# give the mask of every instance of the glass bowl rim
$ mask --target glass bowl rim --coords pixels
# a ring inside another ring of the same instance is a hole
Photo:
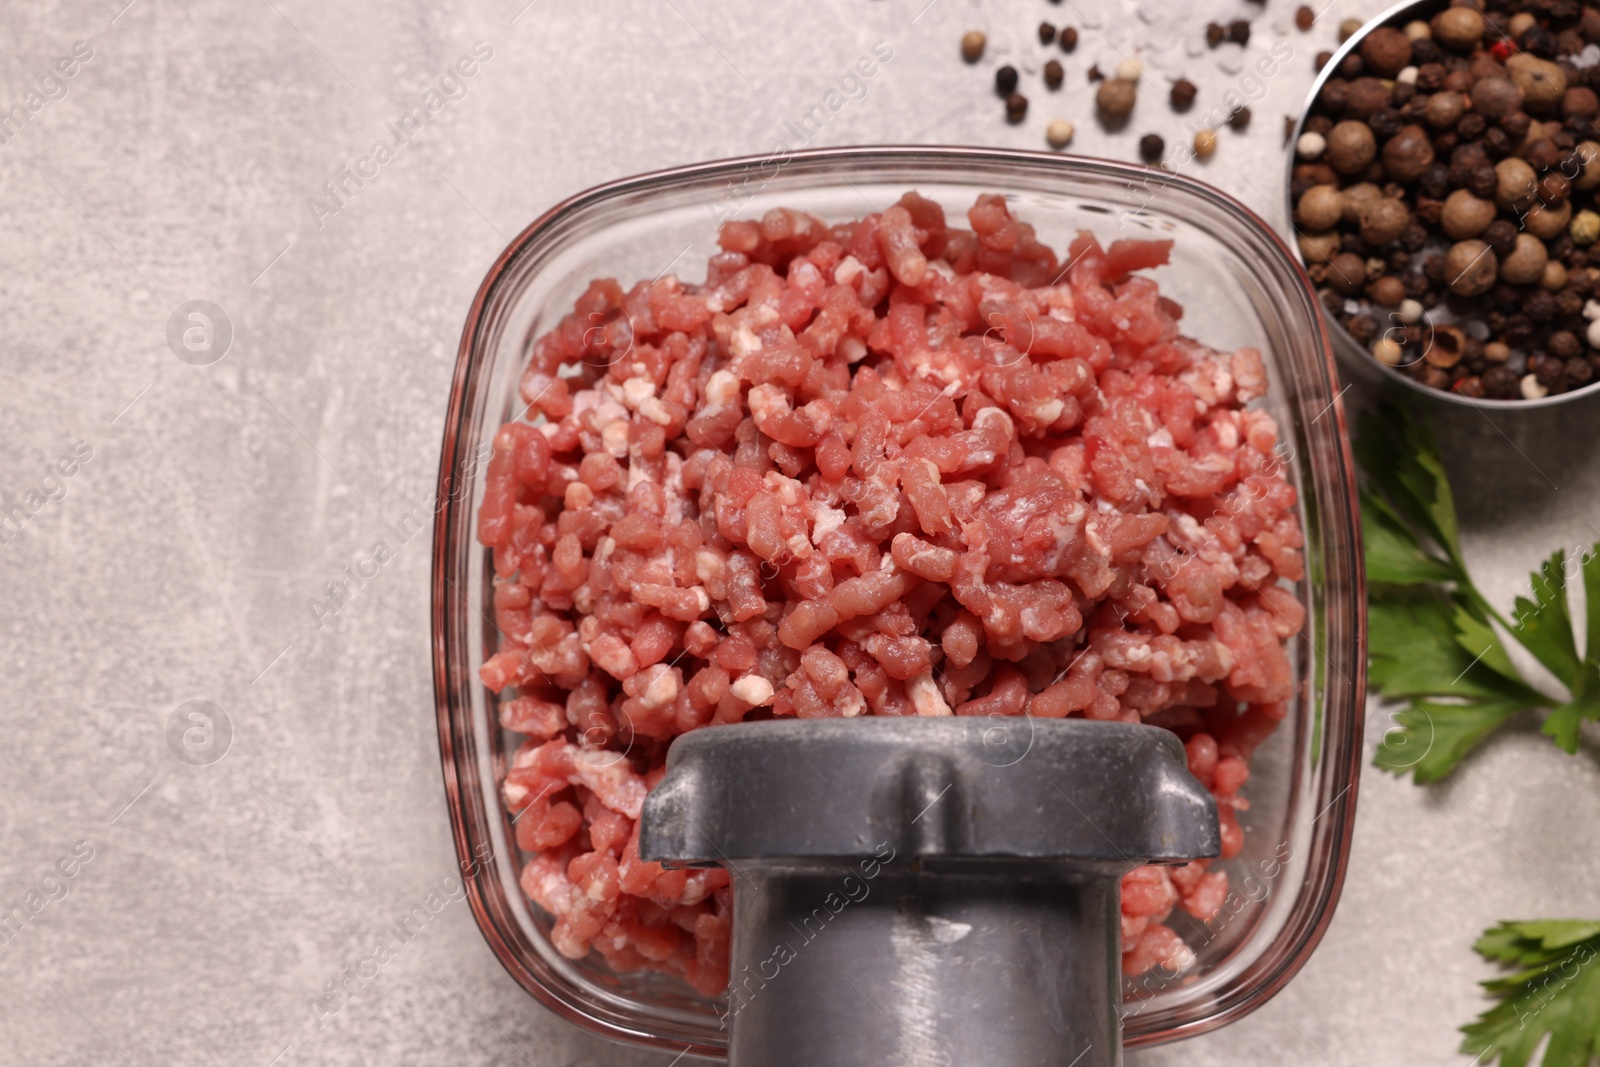
[[[459,498],[455,482],[467,403],[487,307],[516,261],[568,217],[612,199],[666,185],[713,184],[714,180],[769,165],[843,169],[856,162],[930,166],[937,176],[953,175],[965,166],[976,179],[985,168],[1021,167],[1035,172],[1064,167],[1106,179],[1160,183],[1221,210],[1278,251],[1292,289],[1305,299],[1331,393],[1340,381],[1330,333],[1315,290],[1294,250],[1258,214],[1234,197],[1195,178],[1116,160],[1046,152],[961,146],[875,145],[819,148],[734,157],[661,169],[601,183],[559,201],[523,228],[493,260],[468,309],[453,373],[441,449],[430,588],[432,662],[441,765],[454,840],[470,910],[490,949],[518,985],[565,1020],[595,1035],[639,1045],[722,1058],[727,1050],[681,1039],[670,1040],[615,1019],[598,1016],[556,993],[531,975],[489,911],[479,879],[482,871],[466,816],[455,733],[456,705],[450,658],[451,565],[460,547],[452,529],[457,512],[473,503]],[[1348,630],[1354,649],[1348,730],[1325,733],[1326,750],[1318,764],[1343,787],[1316,818],[1334,815],[1328,867],[1315,892],[1291,913],[1283,932],[1294,931],[1299,939],[1260,982],[1247,983],[1250,995],[1163,1029],[1133,1035],[1125,1044],[1132,1048],[1169,1042],[1215,1030],[1258,1009],[1298,973],[1323,938],[1341,896],[1349,861],[1363,752],[1361,730],[1365,696],[1366,617],[1358,609]],[[1351,603],[1364,606],[1366,585],[1352,455],[1342,392],[1337,392],[1326,408],[1336,428],[1342,485],[1332,486],[1339,509],[1322,520],[1342,526],[1350,543]],[[1305,909],[1312,909],[1310,923],[1292,923]]]

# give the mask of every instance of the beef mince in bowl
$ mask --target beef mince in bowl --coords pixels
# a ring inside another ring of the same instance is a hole
[[[857,148],[701,165],[601,186],[552,209],[517,238],[489,271],[466,324],[446,428],[434,569],[435,666],[444,775],[472,910],[491,948],[530,995],[591,1031],[675,1051],[717,1055],[731,892],[721,871],[667,871],[636,859],[635,816],[675,735],[727,721],[827,715],[972,714],[1026,729],[1031,716],[1129,717],[1178,732],[1198,775],[1221,799],[1231,860],[1134,873],[1123,892],[1130,1047],[1213,1028],[1256,1007],[1300,967],[1326,926],[1339,890],[1351,830],[1363,675],[1360,573],[1349,455],[1316,297],[1273,233],[1239,204],[1192,180],[1108,162],[969,149]]]
[[[1073,716],[1164,725],[1184,738],[1192,771],[1218,799],[1226,860],[1243,847],[1236,809],[1252,751],[1283,719],[1294,684],[1285,646],[1306,615],[1288,584],[1304,579],[1303,541],[1272,415],[1246,406],[1267,388],[1259,350],[1218,351],[1180,332],[1181,309],[1138,271],[1166,262],[1170,241],[1116,240],[1105,247],[1084,231],[1058,256],[996,196],[981,196],[962,219],[948,220],[939,204],[910,191],[885,211],[836,225],[791,209],[723,224],[703,285],[666,275],[631,285],[597,279],[560,324],[537,341],[519,390],[531,417],[506,423],[495,438],[477,530],[495,558],[494,612],[503,641],[481,670],[506,728],[527,736],[503,783],[526,862],[521,885],[556,920],[551,939],[570,958],[597,950],[615,970],[662,969],[713,995],[727,985],[729,872],[668,870],[638,858],[639,805],[663,771],[669,741],[688,730],[762,718],[874,715]],[[1202,860],[1178,868],[1142,867],[1123,877],[1123,971],[1185,971],[1195,956],[1164,921],[1175,907],[1204,923],[1224,905],[1229,877]]]

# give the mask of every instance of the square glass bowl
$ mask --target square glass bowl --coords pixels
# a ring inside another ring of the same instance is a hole
[[[432,578],[433,659],[441,755],[453,831],[470,906],[487,942],[513,977],[535,998],[573,1023],[614,1039],[715,1057],[726,1052],[716,1002],[663,975],[613,975],[597,957],[568,961],[549,943],[550,920],[519,889],[520,855],[498,791],[516,740],[504,735],[477,668],[497,646],[492,617],[492,560],[475,535],[483,469],[497,427],[522,410],[517,387],[533,341],[557,322],[593,277],[613,276],[625,286],[672,271],[698,282],[724,218],[753,218],[782,205],[838,222],[885,209],[911,188],[940,202],[958,220],[980,193],[998,193],[1057,250],[1082,228],[1107,241],[1122,237],[1173,238],[1171,263],[1152,272],[1164,294],[1184,305],[1183,331],[1218,349],[1255,345],[1265,355],[1272,386],[1260,401],[1279,421],[1286,474],[1299,491],[1308,575],[1295,591],[1308,608],[1306,627],[1289,649],[1298,680],[1289,715],[1252,762],[1244,852],[1225,864],[1234,893],[1211,922],[1170,919],[1199,955],[1185,975],[1150,974],[1126,981],[1124,1029],[1128,1046],[1152,1044],[1213,1029],[1260,1006],[1300,968],[1325,931],[1340,893],[1353,828],[1365,678],[1364,585],[1353,469],[1328,338],[1311,287],[1278,237],[1242,204],[1194,180],[1126,164],[1036,153],[956,148],[831,148],[692,166],[605,184],[556,206],[522,232],[494,263],[476,295],[463,332],[443,438]]]

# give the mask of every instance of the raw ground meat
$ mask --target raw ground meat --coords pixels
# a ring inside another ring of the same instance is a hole
[[[479,519],[479,538],[494,550],[494,614],[503,642],[480,670],[506,728],[527,736],[503,782],[519,845],[530,854],[521,885],[554,919],[553,944],[572,959],[596,949],[614,970],[659,969],[714,995],[726,986],[731,889],[725,870],[673,871],[639,860],[637,816],[674,736],[704,726],[789,716],[1026,715],[1158,723],[1184,739],[1191,769],[1219,800],[1224,859],[1239,853],[1248,757],[1284,716],[1293,681],[1285,641],[1303,625],[1303,609],[1286,585],[1304,578],[1295,492],[1282,474],[1274,419],[1245,405],[1267,389],[1259,351],[1218,352],[1178,333],[1181,309],[1136,271],[1165,263],[1171,242],[1075,238],[1063,262],[996,196],[981,196],[957,229],[936,203],[910,192],[889,210],[839,225],[786,209],[723,225],[702,286],[667,276],[624,290],[610,278],[593,282],[564,321],[536,341],[520,390],[529,409],[497,432]],[[1202,861],[1177,868],[1141,867],[1122,880],[1124,970],[1185,969],[1194,955],[1163,921],[1176,907],[1207,920],[1227,897],[1227,874]]]

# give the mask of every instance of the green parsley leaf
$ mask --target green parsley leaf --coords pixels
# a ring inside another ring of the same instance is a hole
[[[1502,1067],[1525,1067],[1547,1034],[1550,1039],[1542,1058],[1542,1067],[1586,1067],[1600,1055],[1600,958],[1600,922],[1589,920],[1545,920],[1528,922],[1504,922],[1484,932],[1474,947],[1483,957],[1517,971],[1482,983],[1486,990],[1501,1001],[1462,1029],[1465,1036],[1460,1050],[1487,1064],[1498,1060]]]
[[[1486,698],[1451,704],[1420,700],[1412,701],[1407,708],[1390,713],[1395,726],[1384,735],[1374,759],[1375,765],[1397,775],[1411,774],[1415,783],[1421,785],[1440,780],[1453,771],[1465,756],[1495,730],[1528,705],[1522,700]]]
[[[1575,680],[1571,684],[1574,699],[1555,708],[1542,726],[1542,732],[1553,738],[1558,747],[1571,754],[1577,753],[1580,727],[1584,720],[1600,719],[1600,669],[1593,661],[1584,661]]]
[[[1361,509],[1367,575],[1369,582],[1402,585],[1451,581],[1457,576],[1452,564],[1424,551],[1396,513],[1381,497],[1363,491]]]
[[[1450,697],[1522,700],[1526,703],[1546,703],[1546,698],[1520,680],[1496,634],[1452,598],[1435,590],[1417,589],[1373,599],[1368,606],[1369,657],[1369,683],[1387,697]],[[1470,630],[1461,629],[1462,620],[1469,624]]]
[[[1566,594],[1565,553],[1559,549],[1529,578],[1533,599],[1519,596],[1515,602],[1513,636],[1555,675],[1570,687],[1575,681],[1580,667]]]
[[[1386,408],[1364,414],[1355,448],[1363,469],[1382,491],[1398,516],[1445,551],[1458,572],[1462,572],[1458,527],[1452,493],[1431,429],[1403,408]]]
[[[1580,566],[1583,578],[1586,604],[1586,623],[1585,658],[1592,663],[1600,664],[1600,541],[1582,555]]]

